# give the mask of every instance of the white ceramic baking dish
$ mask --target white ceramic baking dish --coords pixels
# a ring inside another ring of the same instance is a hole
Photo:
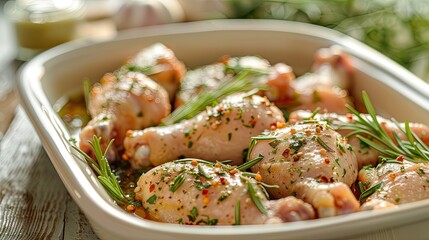
[[[37,131],[54,166],[70,194],[88,218],[96,234],[103,239],[250,239],[328,239],[349,237],[385,228],[389,228],[429,219],[429,200],[403,205],[398,208],[385,211],[362,212],[338,217],[301,222],[273,225],[214,227],[173,225],[144,220],[122,210],[113,203],[86,164],[78,160],[70,154],[67,140],[70,136],[57,114],[53,111],[53,106],[61,97],[81,90],[83,79],[98,80],[104,73],[118,68],[125,59],[144,47],[156,42],[164,43],[173,49],[179,58],[189,67],[193,67],[210,63],[225,54],[233,56],[248,55],[258,55],[268,59],[273,63],[284,62],[291,65],[298,74],[308,71],[313,59],[313,55],[317,49],[334,45],[339,45],[352,56],[353,64],[356,69],[356,78],[353,85],[353,95],[358,96],[362,90],[366,90],[379,111],[401,120],[407,120],[429,124],[429,86],[406,70],[374,50],[353,39],[331,30],[311,25],[281,21],[267,20],[217,20],[211,21],[168,25],[124,32],[115,38],[105,41],[79,41],[57,47],[38,56],[28,63],[20,72],[18,85],[23,105]]]

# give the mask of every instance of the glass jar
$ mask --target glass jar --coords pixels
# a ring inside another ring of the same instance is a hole
[[[7,2],[4,7],[5,13],[14,24],[16,32],[16,37],[18,44],[18,54],[17,59],[26,60],[43,51],[60,44],[71,40],[76,37],[76,30],[78,22],[84,15],[84,3],[80,0],[17,0]]]

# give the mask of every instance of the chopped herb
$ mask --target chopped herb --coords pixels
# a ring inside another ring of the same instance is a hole
[[[232,133],[230,133],[232,132],[228,133],[228,140],[229,142],[232,138]]]
[[[231,193],[227,191],[228,192],[223,192],[219,198],[218,199],[219,202],[221,202],[227,198]]]
[[[248,187],[248,193],[252,201],[261,213],[265,214],[266,215],[268,213],[263,204],[259,196],[257,196],[256,192],[251,182],[249,181],[247,181]]]
[[[422,176],[420,175],[425,175],[426,174],[424,170],[421,168],[420,168],[416,170],[419,175]]]
[[[316,140],[323,148],[329,152],[334,152],[334,150],[327,145],[320,137],[316,136]]]
[[[291,143],[290,142],[289,148],[294,149],[296,153],[297,152],[298,152],[301,147],[302,147],[303,143],[304,142],[300,139],[296,141],[295,141]]]
[[[362,183],[362,181],[361,183],[359,180],[358,185],[359,190],[361,193],[365,191],[364,187]]]
[[[203,176],[204,178],[209,179],[209,180],[213,178],[213,177],[207,174],[207,173],[201,165],[198,165],[198,171],[199,175]]]
[[[276,140],[269,142],[269,144],[272,148],[276,149],[274,148],[278,148],[277,147],[282,141],[277,139]]]
[[[177,221],[178,221],[178,224],[183,224],[183,218],[179,218]]]
[[[189,147],[187,148],[191,148],[193,146],[193,142],[191,141],[189,141],[187,146]]]
[[[154,204],[157,198],[157,195],[153,194],[155,195],[153,195],[146,200],[146,202],[150,204]]]
[[[185,174],[181,173],[177,175],[173,180],[170,185],[169,191],[174,192],[184,183],[185,179],[184,175]]]
[[[338,143],[338,146],[340,150],[344,153],[346,153],[344,146],[340,143]]]
[[[196,187],[198,190],[206,189],[212,186],[211,185],[210,183],[206,183],[204,184],[200,182],[197,182]]]
[[[187,215],[189,220],[189,221],[194,222],[195,222],[199,214],[198,211],[198,209],[194,206],[190,212],[190,215]]]
[[[240,200],[239,198],[236,202],[235,207],[235,225],[241,225],[241,221],[240,206]]]
[[[363,165],[363,170],[367,171],[373,169],[372,165],[365,165],[364,167]]]

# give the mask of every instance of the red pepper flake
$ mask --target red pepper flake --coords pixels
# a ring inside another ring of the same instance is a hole
[[[288,158],[289,157],[290,149],[286,149],[282,154],[283,157]]]
[[[226,178],[222,177],[219,178],[221,184],[224,185],[226,184]]]
[[[277,128],[282,129],[280,128],[285,128],[286,127],[286,123],[282,122],[277,122],[276,125]]]
[[[156,186],[156,184],[154,183],[152,183],[149,188],[149,191],[152,192],[153,192]]]
[[[393,173],[389,174],[389,179],[392,181],[394,181],[396,177],[397,176]]]
[[[311,130],[310,129],[306,129],[305,132],[306,136],[310,136],[311,134]]]
[[[126,211],[131,213],[135,212],[136,208],[135,206],[131,205],[127,205],[126,210]]]
[[[257,121],[257,119],[254,119],[250,121],[250,125],[253,127],[256,125]]]
[[[347,119],[349,122],[353,122],[353,115],[350,113],[348,113],[345,115]]]
[[[320,179],[320,181],[324,183],[328,183],[329,181],[327,177],[325,176],[321,176]]]
[[[330,163],[330,159],[329,158],[325,158],[324,161],[327,165],[328,164]]]
[[[208,193],[208,189],[203,189],[202,191],[202,195],[207,195]]]
[[[238,173],[239,170],[235,168],[231,170],[228,172],[232,175],[236,175],[234,174]]]
[[[194,158],[191,162],[192,167],[193,166],[197,166],[198,165],[198,161],[195,159]]]
[[[262,177],[258,171],[257,174],[255,176],[255,180],[261,182],[262,181]]]
[[[402,162],[404,161],[404,156],[403,155],[399,155],[396,159],[397,161]]]
[[[132,130],[127,130],[126,132],[126,136],[129,137],[131,137],[133,132]]]
[[[125,160],[129,160],[129,156],[128,155],[124,153],[123,155],[122,153],[122,159]]]
[[[210,202],[210,198],[206,196],[205,197],[204,196],[202,200],[204,204],[208,204]]]
[[[294,128],[291,128],[290,131],[291,134],[294,134],[298,131]]]
[[[270,123],[270,130],[276,130],[277,128],[277,123]]]

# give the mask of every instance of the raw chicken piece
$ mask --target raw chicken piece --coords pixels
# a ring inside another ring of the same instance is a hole
[[[426,163],[414,163],[404,160],[403,162],[399,161],[395,163],[380,163],[378,167],[365,167],[359,171],[358,179],[366,189],[383,182],[382,186],[371,195],[368,197],[366,205],[372,205],[373,208],[380,208],[392,206],[384,202],[388,202],[396,205],[413,202],[429,198],[429,165]]]
[[[145,166],[152,165],[156,166],[171,161],[186,157],[203,158],[211,162],[227,160],[232,160],[234,165],[240,165],[243,161],[243,151],[247,149],[251,138],[272,127],[285,122],[280,110],[271,103],[265,98],[256,95],[248,96],[242,94],[238,94],[227,98],[215,107],[210,108],[191,119],[183,121],[179,123],[168,126],[154,127],[138,131],[130,131],[124,141],[125,150],[124,159],[129,159],[133,168],[141,168]]]
[[[291,81],[295,76],[292,71],[291,67],[281,63],[271,66],[267,60],[254,56],[246,56],[242,57],[237,57],[233,58],[225,57],[218,63],[207,65],[191,71],[188,71],[181,83],[180,88],[177,94],[175,105],[177,107],[188,101],[198,94],[202,90],[208,88],[215,88],[221,81],[227,81],[240,71],[248,69],[258,73],[254,74],[264,73],[254,79],[262,83],[267,85],[268,89],[262,92],[262,95],[266,95],[271,101],[284,98],[291,94],[288,89]]]
[[[146,75],[166,89],[172,104],[177,90],[183,77],[186,72],[186,68],[184,64],[177,59],[173,51],[160,43],[156,43],[142,50],[134,57],[127,62],[118,72],[120,76],[125,72],[131,71],[140,72]]]
[[[357,175],[357,165],[356,158],[351,148],[340,134],[331,129],[325,122],[309,121],[273,131],[259,137],[250,153],[250,160],[263,154],[263,160],[251,168],[252,172],[261,174],[264,183],[279,185],[279,189],[268,189],[269,194],[275,198],[281,198],[292,195],[313,205],[317,211],[319,217],[326,217],[358,211],[359,204],[349,187],[355,182]]]
[[[314,63],[312,67],[312,72],[299,77],[290,82],[289,90],[289,96],[277,100],[275,104],[287,114],[294,110],[301,109],[314,111],[317,107],[330,112],[343,113],[347,113],[346,104],[351,104],[348,92],[351,86],[353,77],[353,68],[348,55],[342,52],[340,48],[334,46],[330,48],[322,48],[316,53]]]
[[[291,197],[273,201],[269,201],[264,194],[261,186],[252,178],[247,177],[240,171],[230,166],[215,164],[190,159],[166,163],[153,169],[141,176],[135,189],[136,198],[141,201],[151,219],[162,222],[197,225],[222,225],[276,223],[305,220],[315,218],[314,210],[310,205],[298,199]],[[251,196],[259,200],[261,206],[257,206]],[[238,216],[235,208],[239,209]]]
[[[358,169],[360,169],[364,166],[369,165],[375,166],[378,162],[379,152],[376,150],[363,143],[355,136],[351,136],[348,140],[348,142],[352,147],[357,157],[358,165]],[[328,122],[334,129],[342,135],[345,136],[351,132],[348,130],[341,130],[341,126],[347,123],[353,123],[357,118],[351,114],[341,115],[334,113],[321,113],[323,114],[318,114],[313,117],[314,119]],[[393,122],[382,117],[378,116],[377,119],[383,129],[393,138],[393,132],[395,132],[401,139],[406,140],[406,136]],[[423,124],[417,123],[410,123],[410,129],[427,145],[429,145],[429,127]],[[303,119],[307,119],[313,115],[313,113],[308,111],[298,110],[299,111],[292,112],[289,117],[289,122],[293,124],[303,120]],[[367,118],[371,119],[369,115],[362,114]],[[404,129],[404,122],[399,125]]]
[[[92,148],[87,141],[92,141],[93,135],[101,137],[101,145],[103,150],[105,150],[110,140],[115,139],[114,145],[109,150],[107,157],[110,161],[116,160],[117,151],[121,149],[125,133],[130,129],[140,129],[158,124],[170,113],[171,105],[170,105],[167,92],[158,84],[141,73],[133,72],[129,72],[123,75],[118,78],[106,74],[101,81],[101,84],[96,84],[91,91],[88,110],[93,118],[82,130],[80,134],[80,148],[85,152],[92,155]]]

